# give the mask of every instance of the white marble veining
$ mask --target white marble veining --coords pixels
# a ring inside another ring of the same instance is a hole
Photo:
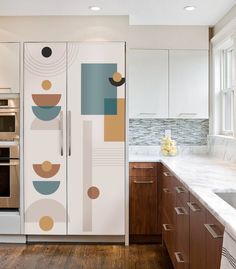
[[[208,136],[208,143],[209,155],[223,160],[228,161],[235,163],[236,163],[236,139],[232,137],[222,136],[217,135],[211,136],[212,135]]]
[[[214,192],[225,192],[236,191],[236,166],[234,163],[215,158],[208,155],[206,149],[195,149],[196,151],[200,151],[201,153],[196,154],[193,149],[188,151],[188,155],[183,152],[176,157],[163,157],[156,153],[155,155],[150,153],[155,149],[150,150],[149,152],[147,148],[142,151],[146,150],[149,154],[142,154],[137,150],[135,155],[135,150],[131,148],[130,157],[130,161],[160,161],[168,167],[175,175],[208,209],[225,227],[228,232],[234,237],[236,238],[236,210],[215,194]]]

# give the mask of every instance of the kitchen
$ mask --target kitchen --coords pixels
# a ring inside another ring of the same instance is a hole
[[[236,258],[235,163],[235,105],[234,89],[235,81],[234,56],[236,7],[233,0],[196,2],[168,0],[168,7],[159,1],[148,5],[123,1],[118,5],[96,2],[67,3],[60,1],[61,6],[51,1],[44,5],[38,1],[31,5],[20,5],[11,1],[0,4],[0,152],[0,268],[192,268],[232,268]]]

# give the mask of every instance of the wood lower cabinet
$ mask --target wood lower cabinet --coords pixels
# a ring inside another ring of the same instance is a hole
[[[221,257],[223,241],[224,226],[216,220],[214,216],[209,212],[207,210],[206,215],[206,222],[205,226],[206,230],[206,240],[205,244],[206,248],[206,264],[205,269],[212,268],[216,269],[220,269]]]
[[[130,194],[129,207],[129,222],[130,242],[149,242],[156,241],[160,240],[161,234],[161,211],[160,213],[161,204],[161,181],[157,174],[160,164],[156,163],[130,163],[130,177],[129,190]]]
[[[162,180],[163,187],[162,198],[162,223],[163,227],[162,231],[163,235],[163,242],[166,247],[175,269],[220,269],[221,256],[223,240],[224,227],[216,219],[200,202],[194,195],[190,193],[182,183],[176,178],[175,178],[167,168],[163,167]]]
[[[204,224],[206,223],[206,210],[204,206],[191,194],[190,195],[190,200],[188,204],[188,205],[190,209],[190,223],[189,228],[190,226],[189,239],[189,249],[190,263],[189,268],[192,269],[200,269],[200,268],[204,269],[205,267],[206,256],[205,243],[205,228]]]

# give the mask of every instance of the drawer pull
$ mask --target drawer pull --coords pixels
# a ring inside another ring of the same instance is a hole
[[[185,188],[181,187],[175,187],[176,191],[178,194],[183,193],[187,193],[187,190]]]
[[[152,166],[146,167],[142,167],[134,166],[131,168],[136,169],[154,169],[154,167]]]
[[[214,239],[223,238],[223,235],[218,235],[213,228],[213,227],[217,227],[217,225],[213,224],[204,224],[204,225],[208,231],[212,236]]]
[[[187,204],[191,210],[191,211],[196,212],[197,212],[201,211],[200,207],[197,207],[199,206],[195,203],[189,202],[187,202]]]
[[[183,207],[176,207],[174,208],[175,210],[177,215],[186,215],[187,214],[185,208]]]
[[[177,262],[180,263],[184,263],[185,262],[183,256],[181,252],[175,252],[174,254]]]
[[[171,225],[169,224],[163,224],[163,226],[164,230],[168,232],[168,231],[172,231],[173,229]]]
[[[138,184],[152,184],[155,182],[151,180],[147,181],[143,180],[145,181],[139,181],[135,180],[134,182],[133,180],[133,183]]]
[[[166,193],[171,193],[169,189],[167,188],[163,188],[163,192]]]
[[[166,177],[171,177],[173,175],[169,172],[163,172],[163,175]]]

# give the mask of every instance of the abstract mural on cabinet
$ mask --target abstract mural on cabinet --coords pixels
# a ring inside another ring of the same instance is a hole
[[[124,43],[94,42],[83,43],[26,43],[24,61],[24,104],[25,130],[24,134],[25,170],[25,234],[57,234],[124,235],[124,219],[125,197],[124,193],[125,179],[124,163],[125,149],[125,52]]]

